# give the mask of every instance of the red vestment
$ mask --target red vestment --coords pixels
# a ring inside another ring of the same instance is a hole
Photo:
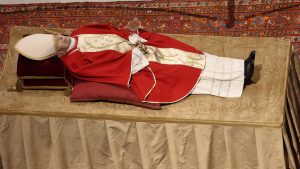
[[[131,50],[124,53],[112,50],[108,50],[99,52],[81,52],[75,47],[60,58],[75,77],[83,80],[116,84],[131,87],[141,100],[147,102],[170,103],[178,101],[186,97],[193,89],[199,80],[201,69],[196,68],[184,65],[177,65],[163,64],[150,61],[149,66],[143,69],[135,74],[131,75],[131,62],[132,58],[131,54]],[[146,45],[162,48],[173,48],[195,53],[202,54],[202,52],[186,44],[166,36],[142,30],[140,31],[139,36],[147,40]],[[120,29],[118,29],[108,25],[86,25],[73,31],[70,36],[76,38],[77,35],[84,34],[115,34],[123,38],[128,40],[130,33]]]

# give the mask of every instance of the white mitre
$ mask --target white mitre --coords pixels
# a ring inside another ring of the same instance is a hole
[[[21,39],[15,44],[14,48],[21,54],[26,57],[30,59],[37,60],[43,60],[49,58],[57,54],[55,47],[54,35],[52,34],[32,34]]]

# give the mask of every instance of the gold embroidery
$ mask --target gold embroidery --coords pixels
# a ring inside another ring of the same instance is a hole
[[[203,69],[205,65],[205,56],[203,55],[185,51],[173,48],[159,48],[147,45],[138,46],[143,52],[149,61],[153,61],[158,62],[164,64],[176,64],[185,65],[197,68]],[[78,42],[78,49],[82,52],[97,52],[107,50],[113,50],[117,51],[121,53],[125,53],[130,50],[131,50],[136,46],[130,45],[129,41],[117,35],[113,34],[83,34],[79,35]]]
[[[111,34],[81,34],[83,35],[79,35],[78,42],[78,49],[82,52],[98,52],[106,50],[114,50],[119,52],[124,53],[132,49],[133,48],[129,45],[127,40],[117,35]]]
[[[146,56],[149,60],[150,61],[154,61],[165,64],[178,64],[185,65],[197,68],[203,69],[205,64],[205,56],[200,54],[189,52],[173,48],[159,48],[151,46],[147,46],[148,53]]]

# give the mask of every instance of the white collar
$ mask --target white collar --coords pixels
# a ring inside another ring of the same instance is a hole
[[[76,40],[76,39],[71,37],[71,40],[69,48],[66,50],[68,51],[75,47],[76,43],[75,44]]]

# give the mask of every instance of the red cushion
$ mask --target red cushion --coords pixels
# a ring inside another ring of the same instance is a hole
[[[129,88],[122,86],[121,86],[110,84],[94,82],[89,82],[76,79],[75,81],[75,85],[73,86],[73,90],[71,95],[70,98],[71,101],[107,101],[112,102],[129,104],[133,105],[150,109],[157,109],[155,110],[161,109],[160,104],[158,103],[147,103],[141,102],[133,91]]]
[[[19,55],[17,65],[17,76],[21,79],[23,79],[23,84],[25,87],[29,86],[33,87],[44,86],[68,86],[68,83],[72,85],[72,78],[73,78],[69,72],[65,68],[63,64],[58,57],[53,57],[43,60],[40,61],[34,60],[29,59],[20,54]],[[54,77],[59,77],[59,79],[53,78]]]
[[[29,59],[20,54],[19,55],[17,65],[17,75],[21,77],[24,76],[49,76],[64,77],[65,73],[65,68],[63,64],[58,57],[53,57],[43,60],[38,61]]]

